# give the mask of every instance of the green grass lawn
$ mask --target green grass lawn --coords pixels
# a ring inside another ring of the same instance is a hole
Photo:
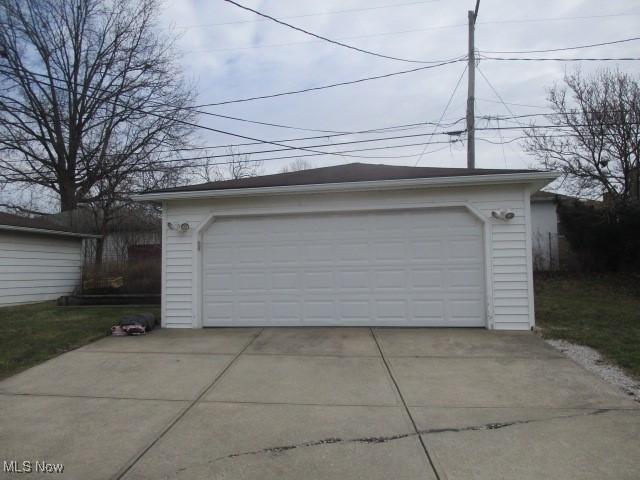
[[[88,307],[58,307],[52,302],[0,308],[0,380],[69,350],[74,349],[108,335],[111,326],[119,320],[121,316],[132,313],[150,312],[159,317],[159,307],[114,307],[110,306]]]
[[[640,277],[620,274],[588,275],[561,273],[563,274],[540,275],[535,278],[535,292],[536,324],[545,338],[561,339],[594,348],[611,361],[622,367],[635,377],[640,379]]]

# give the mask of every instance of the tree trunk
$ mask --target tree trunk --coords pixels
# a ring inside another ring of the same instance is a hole
[[[62,212],[74,210],[78,207],[77,206],[76,191],[73,179],[69,178],[65,178],[60,180],[60,211]]]
[[[105,243],[108,232],[108,226],[106,221],[103,218],[99,230],[100,237],[96,239],[96,243],[95,262],[96,265],[102,265],[104,258],[104,251]]]

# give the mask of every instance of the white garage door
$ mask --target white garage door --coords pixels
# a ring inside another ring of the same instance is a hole
[[[463,209],[430,210],[335,214],[316,214],[218,218],[203,235],[203,326],[365,325],[414,326],[484,326],[483,240],[480,222]]]

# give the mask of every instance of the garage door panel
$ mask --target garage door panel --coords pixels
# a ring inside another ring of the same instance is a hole
[[[311,272],[307,271],[302,274],[304,279],[303,284],[303,288],[307,291],[311,292],[316,291],[327,291],[325,290],[333,291],[335,287],[335,283],[333,271],[319,271]]]
[[[226,321],[234,317],[234,306],[233,302],[217,300],[215,298],[210,301],[206,302],[204,305],[205,310],[210,321]]]
[[[250,244],[252,245],[236,245],[233,253],[235,261],[240,264],[261,264],[265,263],[266,257],[266,247]]]
[[[205,294],[210,294],[220,292],[230,293],[234,291],[234,284],[235,286],[234,275],[231,273],[223,273],[214,272],[210,273],[206,273],[204,280],[204,290]]]
[[[448,271],[446,286],[447,289],[457,289],[466,288],[477,289],[477,285],[481,284],[483,277],[483,269],[479,266],[475,268],[453,268]]]
[[[365,321],[370,320],[372,315],[370,302],[365,299],[361,300],[344,300],[339,302],[339,307],[340,317],[342,320]]]
[[[378,320],[383,320],[401,322],[408,318],[407,302],[406,300],[386,299],[377,299],[375,302],[375,306],[376,316]]]
[[[412,306],[412,317],[417,320],[426,319],[436,320],[445,318],[445,308],[443,300],[415,300],[411,302]]]
[[[352,263],[356,262],[368,262],[370,257],[369,248],[369,244],[366,242],[349,242],[338,245],[336,254],[339,261]]]
[[[483,252],[482,244],[479,238],[474,237],[463,239],[451,239],[447,244],[448,258],[455,259],[467,259],[473,262],[477,262],[477,260],[482,258]]]
[[[296,322],[300,320],[302,314],[299,301],[293,299],[288,301],[284,300],[275,300],[271,302],[271,319],[274,319],[282,321],[291,321]]]
[[[279,272],[271,272],[271,288],[274,290],[298,290],[300,283],[300,274],[296,271],[283,271]]]
[[[375,288],[382,291],[387,290],[400,289],[405,290],[407,286],[407,277],[405,269],[399,270],[385,270],[375,271],[373,275]]]
[[[450,299],[447,306],[451,318],[456,319],[460,319],[477,318],[482,310],[482,303],[481,299]]]
[[[479,221],[462,211],[443,211],[427,211],[229,218],[216,221],[203,237],[203,301],[204,325],[374,325],[484,326],[482,238]]]
[[[337,318],[335,302],[330,300],[306,300],[303,304],[303,313],[304,321],[312,323],[315,321],[326,322],[331,322]]]
[[[251,291],[256,290],[261,292],[267,288],[267,274],[264,272],[236,272],[236,281],[235,288],[240,291]]]
[[[385,261],[405,261],[405,242],[397,241],[379,241],[375,243],[375,259]]]
[[[338,272],[337,273],[337,285],[341,290],[358,291],[368,291],[370,287],[370,274],[369,270],[343,270]]]
[[[268,249],[268,260],[273,264],[295,264],[299,261],[300,255],[300,250],[302,247],[296,244],[286,243],[279,245],[271,245]]]
[[[446,248],[444,240],[438,239],[435,240],[431,239],[417,239],[411,241],[410,252],[411,258],[422,260],[440,260],[445,257]]]
[[[305,258],[307,262],[314,263],[318,263],[331,264],[333,261],[333,243],[314,243],[312,242],[303,246]]]
[[[205,244],[203,249],[204,253],[202,257],[206,257],[208,266],[213,267],[225,265],[231,265],[234,257],[234,252],[232,246]]]

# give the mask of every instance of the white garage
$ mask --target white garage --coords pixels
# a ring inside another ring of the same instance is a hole
[[[69,229],[42,218],[28,218],[11,214],[0,212],[0,306],[16,305],[57,299],[61,296],[70,294],[79,286],[81,279],[82,253],[82,238],[93,238],[97,236],[74,233]]]
[[[478,327],[525,330],[534,325],[529,195],[552,180],[556,175],[529,171],[448,169],[360,164],[351,164],[289,173],[197,185],[143,194],[139,199],[163,202],[163,325],[169,327],[268,326],[409,326]]]

